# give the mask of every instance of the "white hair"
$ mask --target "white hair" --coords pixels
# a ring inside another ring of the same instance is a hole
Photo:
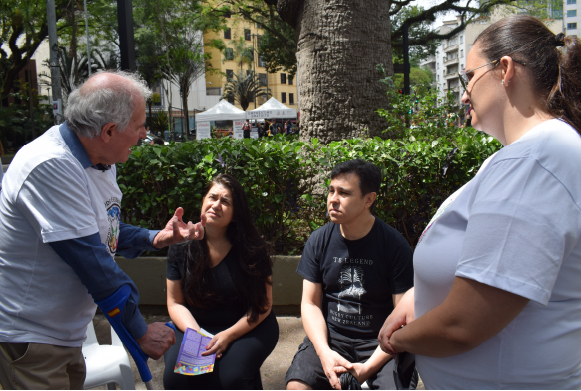
[[[75,88],[68,97],[68,103],[64,113],[64,117],[70,129],[79,137],[93,138],[101,134],[102,127],[109,123],[116,123],[118,132],[123,132],[128,125],[133,114],[138,99],[148,100],[152,93],[143,80],[136,74],[123,71],[103,71],[95,74],[91,78],[103,73],[119,75],[131,83],[122,83],[112,88],[92,88],[87,91],[82,91],[82,86]]]

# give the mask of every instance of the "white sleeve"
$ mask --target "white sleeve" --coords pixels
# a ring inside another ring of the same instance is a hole
[[[95,214],[92,208],[88,190],[87,180],[83,169],[69,160],[56,158],[45,161],[34,168],[23,183],[17,197],[16,205],[32,226],[44,243],[66,240],[90,235],[99,232]]]
[[[564,185],[534,159],[511,159],[498,162],[486,171],[476,191],[470,211],[460,259],[455,276],[468,278],[524,297],[544,305],[548,303],[563,260],[572,250],[580,236],[581,213]]]

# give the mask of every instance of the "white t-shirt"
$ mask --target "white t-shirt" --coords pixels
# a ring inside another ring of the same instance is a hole
[[[417,367],[426,387],[432,389],[581,389],[581,136],[571,127],[560,120],[549,120],[532,129],[516,142],[503,148],[489,159],[474,178],[453,196],[453,202],[446,202],[426,231],[414,254],[415,284],[415,314],[417,319],[442,303],[449,293],[455,276],[471,279],[531,299],[524,310],[500,333],[469,352],[445,358],[417,356]]]
[[[4,177],[0,201],[0,342],[32,342],[68,346],[80,346],[85,338],[86,327],[94,315],[96,307],[86,288],[71,268],[54,251],[47,243],[88,236],[98,232],[112,255],[116,250],[119,228],[119,209],[121,194],[115,179],[115,168],[102,172],[91,167],[83,168],[63,139],[58,126],[54,126],[33,142],[22,148],[15,157],[8,172]]]

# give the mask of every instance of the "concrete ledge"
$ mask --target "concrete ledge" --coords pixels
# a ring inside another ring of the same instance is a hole
[[[129,276],[135,282],[140,293],[140,306],[166,306],[166,257],[141,257],[134,259],[128,259],[118,256],[115,261]],[[296,312],[296,307],[300,305],[302,293],[302,284],[303,278],[295,272],[301,256],[274,256],[273,277],[273,295],[275,310],[278,314],[277,308],[284,313],[292,314]]]

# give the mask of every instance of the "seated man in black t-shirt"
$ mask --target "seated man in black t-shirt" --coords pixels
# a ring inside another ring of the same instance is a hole
[[[332,171],[327,206],[331,222],[312,233],[306,244],[297,271],[304,278],[301,310],[303,325],[307,336],[300,346],[286,375],[287,389],[340,389],[339,373],[350,371],[361,383],[367,381],[371,389],[395,389],[392,357],[380,349],[377,338],[382,325],[404,293],[413,286],[412,252],[407,242],[400,233],[376,217],[371,212],[380,188],[381,172],[374,164],[358,159],[338,164]]]

